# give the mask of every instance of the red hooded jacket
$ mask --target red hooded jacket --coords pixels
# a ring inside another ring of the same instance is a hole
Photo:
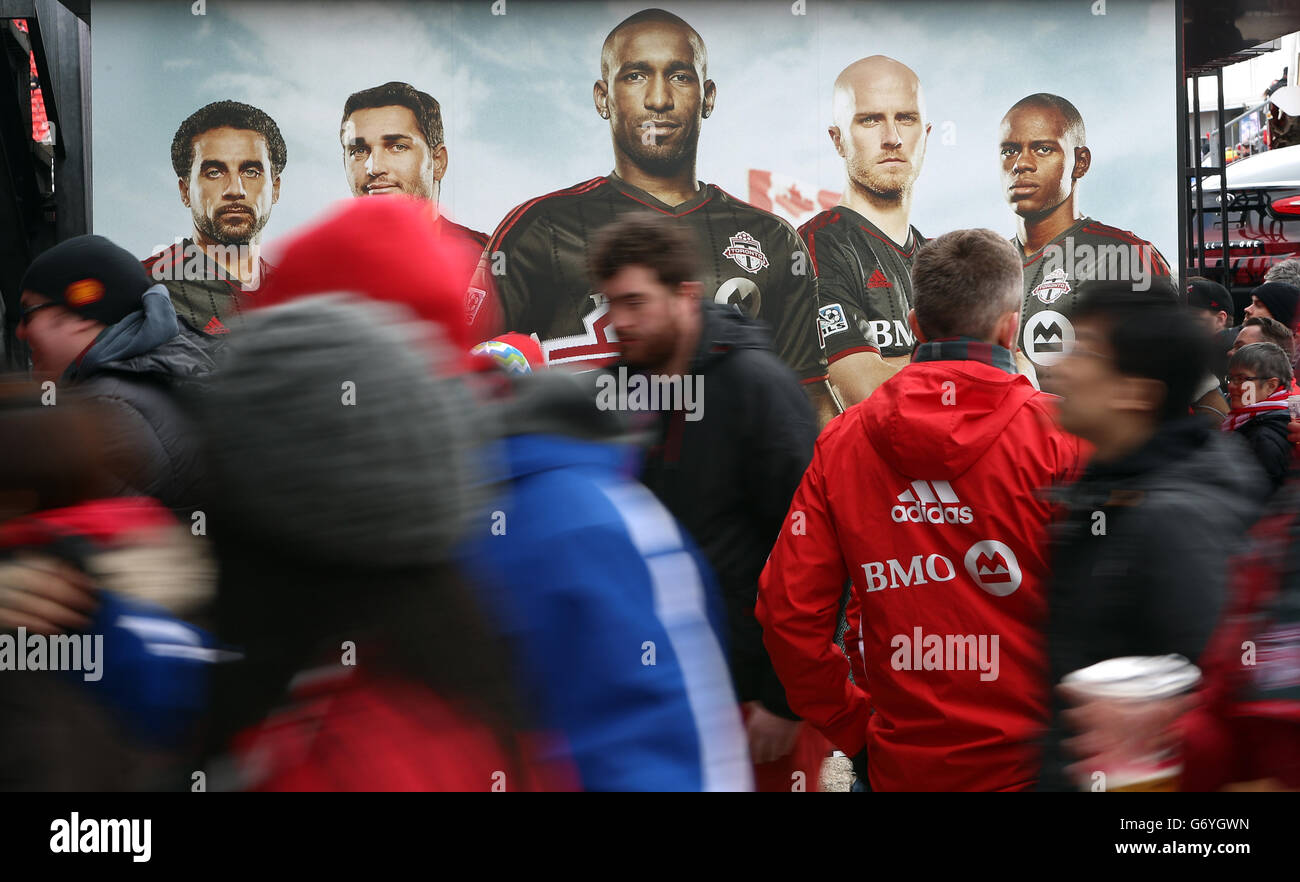
[[[1049,397],[1035,390],[1027,379],[1011,372],[1010,353],[972,340],[924,344],[910,365],[825,428],[760,582],[757,611],[767,646],[792,708],[850,756],[867,746],[873,790],[993,790],[1030,788],[1037,775],[1035,742],[1046,717],[1046,657],[1041,635],[1046,613],[1046,527],[1053,510],[1035,491],[1072,476],[1080,460],[1079,441],[1056,427]],[[862,668],[849,683],[845,661],[833,643],[838,603],[847,578],[853,581],[846,643],[861,653]]]

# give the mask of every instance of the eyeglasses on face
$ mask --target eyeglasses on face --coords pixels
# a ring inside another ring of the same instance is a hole
[[[19,324],[28,323],[32,315],[40,310],[60,305],[52,300],[32,306],[25,306],[21,308],[19,319]]]

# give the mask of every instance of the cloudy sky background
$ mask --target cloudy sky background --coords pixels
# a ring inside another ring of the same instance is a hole
[[[337,135],[341,108],[349,93],[397,78],[433,94],[442,104],[451,165],[443,184],[443,206],[458,221],[490,233],[510,208],[524,200],[612,170],[608,123],[597,116],[590,98],[604,36],[618,21],[649,3],[506,1],[506,15],[492,15],[492,2],[354,2],[279,3],[208,0],[205,16],[193,16],[190,3],[99,0],[93,5],[93,130],[95,230],[143,256],[191,230],[168,159],[171,138],[180,121],[208,101],[232,98],[261,107],[278,122],[289,149],[281,196],[265,234],[272,241],[348,195]],[[1037,90],[1061,94],[1079,106],[1088,130],[1094,166],[1080,189],[1085,213],[1153,241],[1172,263],[1177,261],[1175,16],[1173,0],[1108,0],[1101,16],[1089,0],[1021,0],[1017,2],[806,2],[807,15],[792,15],[790,2],[733,2],[661,3],[690,22],[704,38],[718,95],[715,114],[704,123],[698,168],[700,177],[746,199],[749,168],[767,169],[827,190],[842,190],[843,168],[826,135],[833,78],[850,61],[877,53],[893,56],[916,70],[926,91],[932,134],[914,205],[913,222],[926,235],[981,225],[1011,236],[1014,218],[1002,199],[998,178],[997,125],[1007,107]]]

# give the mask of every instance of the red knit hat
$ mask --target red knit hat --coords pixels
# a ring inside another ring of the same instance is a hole
[[[409,306],[420,317],[439,325],[456,351],[464,353],[479,340],[472,339],[463,281],[472,273],[465,250],[452,241],[442,239],[428,202],[401,195],[350,199],[336,207],[323,219],[275,247],[274,270],[250,303],[255,307],[269,306],[312,294],[342,292]]]

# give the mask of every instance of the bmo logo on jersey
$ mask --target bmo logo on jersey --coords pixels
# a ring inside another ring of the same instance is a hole
[[[967,574],[973,582],[986,592],[997,597],[1004,597],[1014,593],[1022,583],[1023,575],[1014,551],[1007,545],[997,540],[981,540],[972,544],[964,555],[963,563]],[[907,563],[892,559],[862,564],[868,592],[922,585],[932,582],[946,582],[954,579],[957,572],[952,560],[942,554],[914,554]]]
[[[858,323],[858,328],[864,338],[869,341],[877,348],[881,350],[897,347],[912,347],[915,341],[910,329],[905,321],[869,320],[862,319]]]
[[[984,590],[990,594],[1000,597],[1010,595],[1018,589],[1022,581],[1022,572],[1014,551],[1006,544],[996,540],[983,540],[972,545],[965,555],[964,566],[971,578]]]
[[[974,520],[971,506],[961,504],[960,500],[947,481],[931,481],[917,480],[912,482],[910,489],[897,496],[898,503],[891,508],[891,518],[895,523],[970,524]]]
[[[724,281],[715,292],[714,302],[726,306],[731,306],[743,315],[749,318],[756,318],[761,308],[762,299],[760,290],[757,284],[752,280],[740,277],[736,277]]]
[[[927,582],[946,582],[955,578],[956,571],[951,560],[941,554],[934,553],[927,555],[915,554],[905,566],[896,559],[862,564],[867,584],[866,592],[873,592],[885,589],[927,584]]]

